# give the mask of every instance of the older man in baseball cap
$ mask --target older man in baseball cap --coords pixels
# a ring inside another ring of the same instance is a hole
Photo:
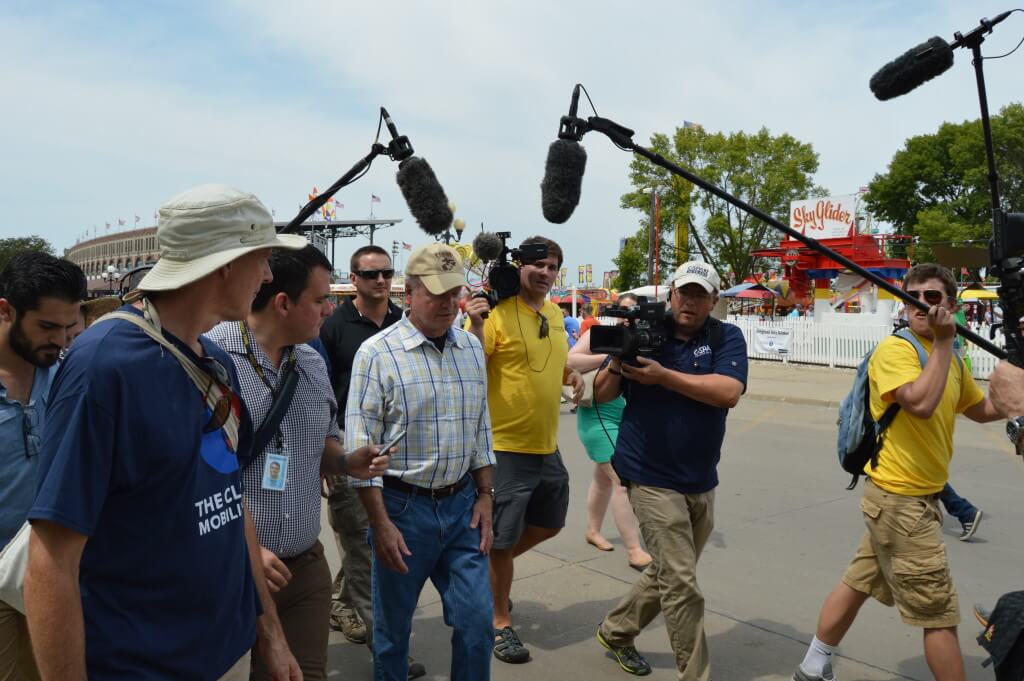
[[[406,264],[406,285],[411,300],[407,316],[366,341],[355,354],[346,411],[345,444],[347,449],[391,441],[403,435],[384,478],[351,481],[368,513],[373,554],[372,575],[374,678],[380,681],[404,681],[407,677],[409,634],[420,591],[429,577],[442,596],[446,623],[453,627],[451,681],[485,681],[490,678],[492,604],[487,557],[492,543],[491,520],[493,501],[492,472],[494,460],[486,395],[486,364],[481,344],[474,335],[452,326],[466,285],[465,270],[458,252],[440,243],[416,249]]]
[[[256,196],[214,183],[185,191],[160,207],[157,237],[162,258],[140,283],[139,300],[91,326],[76,340],[54,382],[42,447],[38,492],[28,517],[32,524],[25,596],[29,627],[43,679],[249,679],[249,650],[256,644],[277,680],[302,677],[285,641],[262,571],[255,531],[242,499],[238,462],[247,456],[252,429],[236,395],[237,378],[227,354],[201,335],[220,321],[244,319],[261,285],[272,278],[267,261],[272,248],[302,249],[304,237],[277,234],[270,214]]]

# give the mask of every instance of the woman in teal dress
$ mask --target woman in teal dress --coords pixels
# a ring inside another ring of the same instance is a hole
[[[593,479],[588,491],[586,541],[600,550],[610,551],[615,548],[602,534],[601,529],[609,504],[612,508],[613,518],[626,549],[629,566],[642,571],[651,561],[651,557],[641,546],[638,528],[625,488],[621,484],[610,462],[613,456],[626,399],[620,396],[612,401],[590,407],[580,406],[577,410],[577,433],[588,455],[595,464]],[[568,367],[583,372],[590,371],[607,363],[608,356],[591,354],[589,330],[579,340],[569,353]],[[632,305],[637,301],[630,295],[619,299],[619,304]]]

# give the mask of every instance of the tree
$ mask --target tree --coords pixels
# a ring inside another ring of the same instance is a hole
[[[810,196],[826,195],[828,191],[813,184],[812,177],[818,167],[818,158],[811,145],[800,142],[788,134],[774,136],[764,127],[756,133],[710,133],[691,127],[677,128],[672,138],[660,133],[652,136],[651,147],[668,159],[787,224],[790,202]],[[687,225],[691,231],[701,234],[725,287],[746,278],[753,270],[756,261],[751,251],[778,244],[779,235],[774,229],[722,200],[640,157],[635,157],[631,165],[631,180],[635,190],[622,196],[622,206],[642,211],[644,215],[636,240],[645,235],[649,226],[650,195],[643,190],[654,187],[661,201],[660,224],[659,272],[666,272],[698,253],[676,253],[673,235],[678,224]]]
[[[617,267],[619,273],[612,283],[612,288],[618,291],[623,291],[632,289],[642,285],[646,280],[648,232],[645,226],[635,237],[627,238],[623,248],[613,260]]]
[[[4,269],[10,260],[21,253],[33,251],[41,251],[52,255],[56,255],[52,246],[45,238],[37,236],[31,236],[27,237],[20,237],[0,239],[0,270]]]
[[[943,123],[935,133],[909,138],[902,149],[897,151],[884,174],[875,174],[864,203],[874,216],[893,225],[898,234],[917,236],[916,261],[934,260],[930,245],[937,243],[959,243],[989,239],[991,232],[991,203],[981,119],[959,123]],[[1003,208],[1008,210],[1024,211],[1024,105],[1013,103],[1003,108],[992,120],[993,140]]]

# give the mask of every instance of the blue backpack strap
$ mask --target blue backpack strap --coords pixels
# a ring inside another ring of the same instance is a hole
[[[910,331],[909,328],[904,327],[896,331],[893,335],[897,336],[907,341],[914,347],[917,352],[920,364],[923,370],[927,362],[928,356],[926,351],[917,336]],[[962,357],[954,350],[953,354],[960,367],[961,376],[964,370],[964,365]]]

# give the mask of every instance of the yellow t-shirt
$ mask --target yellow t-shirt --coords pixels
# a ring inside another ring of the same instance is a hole
[[[877,467],[872,469],[869,462],[864,471],[879,487],[892,493],[913,496],[920,496],[939,493],[948,479],[948,467],[953,453],[952,448],[956,416],[985,398],[969,372],[954,356],[950,364],[943,396],[930,419],[920,419],[901,409],[884,434]],[[894,391],[902,385],[916,381],[923,370],[915,348],[905,340],[891,335],[879,343],[868,362],[872,416],[877,420],[895,399]],[[930,356],[932,345],[930,340],[916,336]]]
[[[540,338],[540,319],[539,314],[516,296],[501,301],[490,313],[484,324],[484,350],[487,356],[488,402],[492,424],[494,450],[520,453],[551,454],[556,450],[562,380],[568,352],[568,342],[562,314],[559,307],[547,300],[540,312],[547,318],[549,329],[548,337]]]

